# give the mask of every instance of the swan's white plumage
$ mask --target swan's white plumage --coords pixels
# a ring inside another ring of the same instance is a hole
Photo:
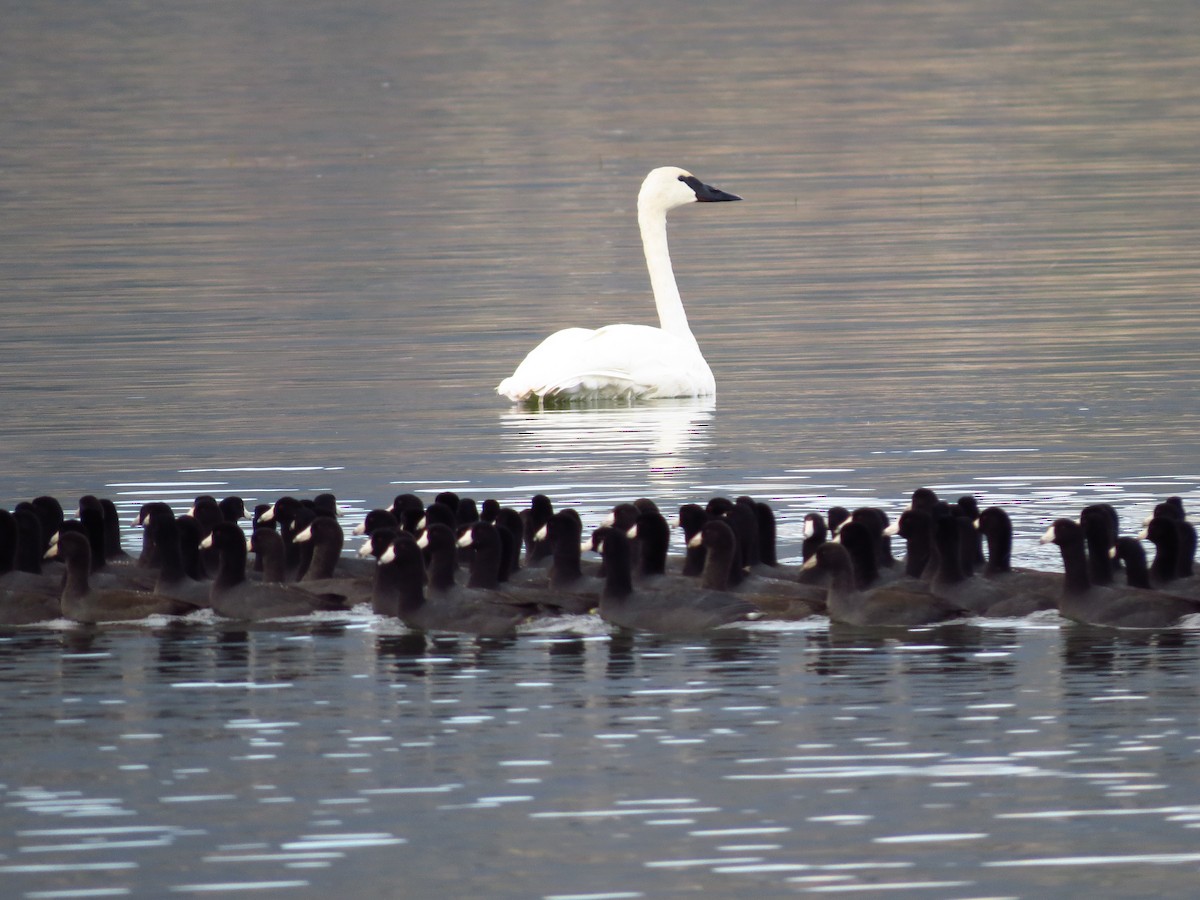
[[[638,194],[638,221],[661,327],[629,324],[610,325],[598,329],[570,328],[553,333],[532,350],[512,374],[498,385],[497,392],[515,401],[544,401],[571,402],[714,396],[716,383],[688,324],[671,266],[666,237],[666,212],[696,201],[736,200],[740,198],[702,184],[688,172],[676,167],[662,167],[649,172]]]
[[[517,401],[538,397],[545,399],[612,400],[710,396],[716,392],[712,374],[697,345],[657,328],[643,325],[617,324],[597,329],[569,328],[551,335],[529,354],[511,377],[500,384],[497,392]]]

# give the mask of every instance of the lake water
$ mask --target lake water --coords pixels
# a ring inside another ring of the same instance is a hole
[[[1050,520],[1102,499],[1116,505],[1128,532],[1166,494],[1200,505],[1200,337],[1196,146],[1200,145],[1200,16],[1192,3],[639,3],[519,2],[165,4],[107,1],[7,9],[0,67],[0,502],[107,493],[128,517],[145,500],[237,493],[252,501],[332,489],[355,516],[407,489],[522,501],[541,490],[594,523],[612,502],[646,494],[668,508],[723,492],[770,499],[780,520],[781,556],[796,557],[804,512],[876,502],[895,514],[919,484],[1010,508],[1019,563],[1055,567],[1055,552],[1033,541]],[[12,896],[269,895],[599,897],[889,891],[935,897],[1190,895],[1198,863],[1196,633],[1137,637],[1082,630],[1050,618],[889,637],[818,627],[765,626],[710,642],[618,641],[587,620],[497,643],[422,640],[383,620],[351,615],[246,631],[212,622],[13,630],[2,635],[0,882]],[[691,324],[717,378],[717,401],[539,413],[513,408],[492,389],[542,336],[562,326],[654,321],[633,207],[640,178],[658,164],[679,164],[746,201],[680,210],[671,218],[672,255]]]

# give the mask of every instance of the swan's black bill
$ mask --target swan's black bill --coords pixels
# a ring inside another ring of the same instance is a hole
[[[740,196],[727,192],[703,183],[694,176],[682,176],[678,177],[694,191],[697,201],[704,202],[738,201],[742,199]]]

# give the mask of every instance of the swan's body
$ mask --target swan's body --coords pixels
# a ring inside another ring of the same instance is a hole
[[[619,323],[597,329],[567,328],[549,336],[526,356],[514,373],[499,384],[496,392],[516,402],[577,402],[711,396],[715,394],[715,379],[690,329],[673,272],[666,238],[666,215],[670,210],[694,202],[734,201],[742,198],[705,185],[685,170],[674,167],[654,168],[643,182],[638,197],[638,220],[660,327]]]

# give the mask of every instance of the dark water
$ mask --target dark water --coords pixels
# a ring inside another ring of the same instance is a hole
[[[1200,505],[1197,147],[1200,143],[1200,16],[1192,3],[554,3],[103,3],[9,4],[0,72],[0,503],[40,495],[111,495],[128,517],[143,500],[238,492],[252,501],[331,489],[357,514],[411,488],[522,502],[540,490],[594,522],[611,501],[648,494],[665,505],[749,492],[776,505],[785,556],[796,556],[805,511],[875,502],[895,513],[920,483],[1011,509],[1021,563],[1055,566],[1054,552],[1032,541],[1049,520],[1101,499],[1116,504],[1128,531],[1166,494]],[[32,897],[183,893],[584,896],[863,891],[874,882],[918,896],[1182,895],[1195,880],[1195,632],[1142,638],[1081,631],[1053,619],[888,640],[822,628],[756,631],[736,641],[620,645],[585,621],[579,634],[527,634],[508,644],[421,644],[385,622],[355,617],[240,633],[211,622],[110,629],[28,629],[4,635],[2,879],[7,893]],[[717,401],[538,414],[509,408],[492,390],[539,338],[560,326],[654,321],[633,213],[639,179],[657,164],[681,164],[747,202],[679,211],[671,221],[672,254],[689,317],[718,381]]]
[[[427,641],[380,620],[353,618],[251,630],[209,624],[19,634],[5,642],[4,822],[0,872],[10,896],[324,895],[332,888],[357,897],[501,896],[524,897],[786,896],[798,893],[898,891],[921,897],[1076,896],[1087,886],[1105,896],[1187,896],[1200,858],[1196,850],[1196,640],[1188,632],[1134,638],[1034,622],[955,627],[897,637],[853,629],[772,626],[695,643],[640,638],[632,643],[597,634],[527,633],[509,642]]]

